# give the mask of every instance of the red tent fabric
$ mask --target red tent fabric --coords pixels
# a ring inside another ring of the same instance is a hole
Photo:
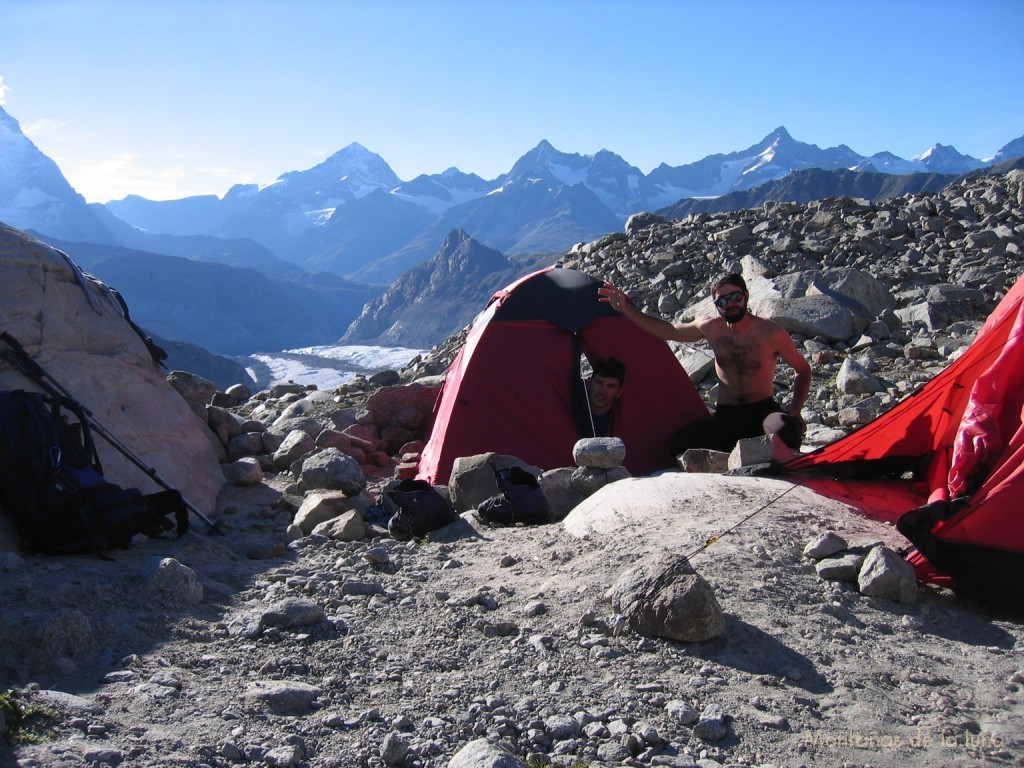
[[[837,442],[790,462],[786,468],[793,471],[830,471],[839,476],[858,476],[916,468],[927,484],[928,504],[902,516],[897,526],[918,548],[910,557],[922,579],[954,586],[1024,586],[1024,385],[1024,279],[1023,275],[986,321],[970,348],[932,381],[879,418]]]
[[[473,321],[466,341],[449,370],[434,410],[434,423],[419,462],[418,477],[435,483],[447,483],[455,458],[489,452],[511,455],[544,470],[573,465],[572,448],[581,435],[574,414],[574,399],[584,396],[579,376],[580,354],[591,361],[610,356],[624,361],[627,373],[615,420],[614,435],[623,439],[626,447],[625,466],[634,475],[648,474],[676,465],[667,445],[673,431],[708,412],[691,380],[665,342],[647,334],[598,299],[599,280],[571,269],[550,268],[530,274],[494,294],[484,311]]]

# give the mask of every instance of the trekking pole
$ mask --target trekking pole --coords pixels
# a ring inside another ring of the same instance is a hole
[[[103,439],[165,490],[177,491],[160,477],[155,469],[147,464],[130,450],[124,443],[98,422],[92,412],[75,398],[63,385],[49,374],[31,358],[20,343],[7,332],[1,332],[0,337],[10,349],[3,351],[0,355],[29,379],[37,383],[51,396],[62,395],[77,405],[85,415],[90,425]],[[184,506],[207,525],[209,534],[222,534],[219,526],[202,513],[199,509],[182,496]]]

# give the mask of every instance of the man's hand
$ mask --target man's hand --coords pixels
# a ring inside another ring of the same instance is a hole
[[[627,303],[627,298],[623,291],[607,281],[604,281],[602,286],[598,288],[599,301],[610,304],[613,309],[621,312]]]

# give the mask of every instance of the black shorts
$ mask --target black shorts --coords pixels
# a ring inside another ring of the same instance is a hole
[[[675,457],[691,448],[703,448],[730,453],[740,439],[765,435],[764,420],[769,414],[782,412],[781,408],[772,397],[758,402],[736,405],[719,404],[711,416],[691,422],[676,432],[670,440],[670,449]],[[786,445],[794,449],[799,447],[802,435],[798,420],[783,413],[783,429],[777,433]]]

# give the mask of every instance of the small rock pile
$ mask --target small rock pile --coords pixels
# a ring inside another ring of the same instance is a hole
[[[803,552],[805,557],[816,561],[815,570],[819,578],[835,581],[856,583],[861,594],[886,598],[902,603],[916,602],[918,595],[917,581],[913,567],[895,551],[878,543],[868,546],[851,547],[843,537],[830,530],[808,542]]]

